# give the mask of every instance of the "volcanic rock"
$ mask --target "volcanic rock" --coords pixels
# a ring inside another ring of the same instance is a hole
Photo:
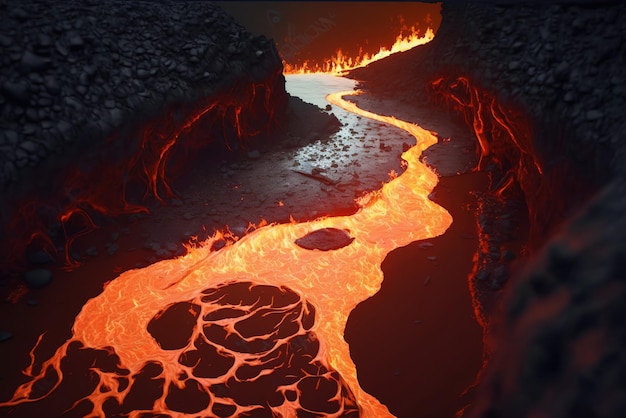
[[[24,275],[24,280],[29,288],[34,289],[39,289],[44,287],[48,285],[52,280],[52,271],[45,269],[34,269],[27,271]]]
[[[354,239],[347,231],[335,228],[322,228],[309,233],[303,237],[297,239],[295,243],[302,248],[310,250],[319,250],[324,251],[335,250],[350,245]]]
[[[3,342],[8,340],[12,338],[13,336],[14,335],[10,332],[9,331],[3,330],[0,329],[0,342]]]

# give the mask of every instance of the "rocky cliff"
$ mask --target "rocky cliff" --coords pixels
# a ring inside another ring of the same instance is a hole
[[[623,242],[626,237],[624,185],[626,79],[625,66],[626,7],[616,3],[515,4],[484,2],[467,5],[443,2],[442,23],[434,42],[354,73],[366,88],[412,101],[428,99],[462,116],[477,135],[484,169],[491,171],[494,196],[500,196],[509,178],[523,190],[531,226],[530,257],[525,267],[500,291],[502,306],[489,309],[490,322],[489,339],[494,349],[473,405],[464,410],[463,417],[590,417],[614,417],[626,415],[626,403],[621,395],[626,387],[623,320],[626,292]],[[480,288],[480,283],[491,271],[472,279],[472,285]]]

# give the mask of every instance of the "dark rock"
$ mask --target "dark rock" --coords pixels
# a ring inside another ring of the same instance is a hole
[[[36,152],[38,148],[39,148],[37,144],[31,141],[25,141],[20,144],[21,148],[30,153],[32,153]],[[26,132],[26,130],[25,129],[25,133],[33,133],[31,132]]]
[[[41,33],[37,35],[36,39],[36,43],[35,45],[39,47],[50,47],[53,43],[53,42],[52,38],[48,35],[44,33]]]
[[[511,261],[515,259],[515,253],[509,250],[504,250],[504,252],[502,254],[502,259],[506,261]]]
[[[8,130],[4,131],[4,136],[6,139],[7,143],[12,144],[17,144],[19,141],[19,134],[13,130]]]
[[[22,8],[18,7],[15,7],[11,9],[10,16],[22,22],[27,21],[31,16],[29,13]]]
[[[3,34],[0,34],[0,45],[4,47],[8,47],[12,45],[13,42],[12,39],[7,36]]]
[[[24,280],[29,288],[34,289],[39,289],[44,287],[48,285],[52,280],[52,271],[45,269],[34,269],[27,271],[24,275]]]
[[[120,127],[123,123],[124,119],[124,115],[122,111],[122,110],[115,108],[110,110],[111,123],[112,123],[114,127]]]
[[[61,135],[67,140],[71,138],[72,125],[66,121],[65,120],[61,120],[57,123],[56,127]]]
[[[261,157],[261,153],[257,150],[252,150],[248,152],[247,155],[248,158],[253,160],[258,159]]]
[[[590,110],[585,113],[586,120],[591,121],[599,120],[600,119],[604,117],[604,113],[602,111],[598,110]]]
[[[12,338],[13,336],[14,335],[10,332],[2,329],[0,329],[0,342],[3,342],[8,340]]]
[[[22,56],[20,63],[21,67],[24,71],[36,71],[41,70],[47,68],[51,64],[51,60],[49,59],[33,53],[30,51],[26,51]]]
[[[150,73],[148,70],[142,69],[138,69],[136,72],[136,76],[140,79],[146,79],[150,77]]]
[[[67,57],[69,53],[69,52],[66,46],[62,43],[58,41],[55,42],[55,47],[56,49],[63,57]]]
[[[29,86],[25,81],[18,81],[14,82],[10,81],[7,81],[2,84],[2,92],[9,98],[17,103],[24,105],[28,105],[30,98],[30,94],[28,90]]]
[[[69,32],[67,35],[67,40],[68,44],[71,48],[78,49],[82,48],[84,45],[84,41],[82,37],[76,32]]]
[[[55,77],[51,76],[47,76],[45,77],[44,78],[44,82],[45,86],[50,93],[53,94],[58,94],[61,90],[60,85]]]
[[[300,247],[310,250],[315,250],[315,249],[323,251],[335,250],[351,244],[354,239],[347,231],[335,228],[323,228],[309,233],[303,237],[297,239],[295,242]]]

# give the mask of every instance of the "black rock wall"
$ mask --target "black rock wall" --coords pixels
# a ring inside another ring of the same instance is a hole
[[[477,121],[495,125],[495,121],[476,117],[490,115],[483,109],[493,102],[516,111],[530,129],[516,149],[529,153],[532,158],[522,159],[515,178],[523,190],[530,213],[531,231],[535,234],[529,263],[505,287],[502,306],[491,309],[489,341],[493,341],[493,353],[476,394],[476,402],[462,414],[468,417],[616,417],[625,415],[626,364],[623,318],[626,313],[624,294],[626,228],[624,224],[625,156],[626,54],[626,6],[616,3],[571,2],[559,4],[527,3],[523,4],[483,2],[469,5],[443,2],[441,26],[432,43],[352,73],[367,88],[415,102],[438,92],[432,88],[435,80],[470,103],[469,95],[490,98],[479,107],[459,105],[470,125]],[[508,134],[508,148],[496,142],[503,139],[488,134],[492,152],[490,161],[505,161],[511,142]],[[471,89],[457,82],[461,76],[470,81]],[[542,170],[533,169],[533,162]]]

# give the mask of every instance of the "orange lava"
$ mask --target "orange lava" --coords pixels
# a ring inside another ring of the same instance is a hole
[[[360,115],[397,126],[415,135],[417,144],[402,154],[407,170],[359,201],[360,208],[354,215],[322,218],[310,222],[266,225],[253,230],[242,238],[216,251],[212,249],[214,243],[224,237],[216,235],[179,258],[162,261],[142,269],[127,271],[106,286],[103,293],[87,302],[75,320],[72,337],[34,372],[32,366],[26,371],[33,379],[18,387],[12,399],[0,405],[7,408],[51,396],[64,379],[62,363],[77,342],[88,348],[104,350],[119,357],[117,368],[125,370],[124,375],[92,365],[90,372],[97,374],[97,385],[89,394],[75,402],[72,407],[90,402],[90,416],[105,416],[110,403],[124,405],[147,364],[160,366],[150,379],[162,382],[160,395],[150,407],[128,413],[130,417],[163,415],[172,417],[201,416],[245,416],[260,411],[272,416],[291,417],[303,412],[309,416],[338,416],[392,417],[387,407],[359,387],[356,369],[343,335],[349,314],[356,305],[377,292],[383,279],[381,263],[389,251],[416,241],[443,234],[452,222],[451,214],[427,198],[438,180],[436,175],[418,160],[421,152],[438,141],[433,134],[411,123],[361,110],[341,97],[356,92],[342,92],[327,96],[330,102]],[[322,228],[335,228],[346,231],[355,239],[347,246],[331,251],[305,250],[294,243],[298,238]],[[166,342],[168,333],[175,333],[177,326],[159,332],[157,322],[165,319],[176,310],[191,324],[190,335],[180,341]],[[255,403],[239,401],[234,389],[256,382],[274,386],[271,398]],[[59,375],[53,387],[44,394],[37,392],[37,386],[52,369]],[[175,404],[176,395],[194,392],[202,399],[194,407]],[[281,368],[293,369],[280,380],[269,380]],[[309,399],[326,392],[323,408]],[[202,350],[209,350],[217,360],[212,363],[201,356]],[[218,373],[210,373],[217,364],[224,369]],[[154,336],[163,332],[163,339]]]
[[[361,53],[356,57],[351,57],[345,56],[341,50],[338,50],[333,57],[326,59],[320,64],[306,61],[301,65],[292,65],[284,62],[284,74],[323,73],[339,75],[356,68],[365,66],[373,62],[387,57],[395,53],[402,52],[427,43],[434,39],[434,31],[429,27],[421,37],[415,27],[411,27],[411,34],[404,36],[400,33],[393,44],[390,48],[382,47],[374,54]]]

